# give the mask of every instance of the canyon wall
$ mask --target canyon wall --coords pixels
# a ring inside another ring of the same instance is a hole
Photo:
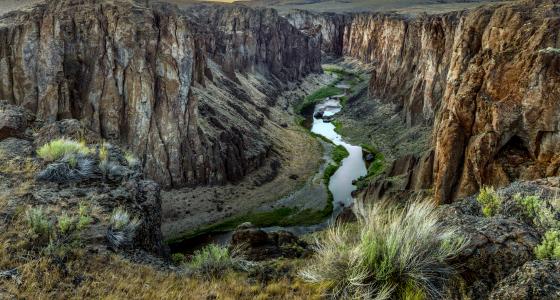
[[[519,179],[533,179],[557,175],[560,161],[559,134],[560,100],[560,42],[559,38],[560,18],[560,1],[529,1],[495,7],[485,7],[466,12],[422,17],[410,20],[388,16],[357,16],[349,26],[345,37],[344,54],[375,65],[370,85],[370,94],[382,101],[390,101],[402,106],[402,114],[409,127],[422,122],[433,122],[433,182],[436,202],[449,202],[458,197],[476,193],[482,185],[503,185]],[[408,181],[413,182],[415,169],[411,168]]]
[[[533,0],[499,5],[485,6],[469,11],[413,17],[387,14],[360,14],[346,15],[341,47],[323,48],[337,55],[340,48],[341,55],[355,58],[374,67],[370,83],[369,96],[381,102],[395,104],[408,128],[419,125],[433,126],[433,151],[421,156],[403,157],[388,168],[391,176],[405,176],[405,182],[401,188],[410,189],[426,188],[433,183],[435,197],[438,202],[449,202],[458,197],[475,193],[484,185],[503,185],[519,179],[534,179],[559,174],[560,160],[559,135],[560,97],[560,0]],[[297,27],[301,24],[314,24],[321,28],[324,19],[333,19],[328,15],[313,17],[300,13],[298,19],[291,16],[291,20],[305,19],[307,23],[292,21]],[[323,35],[331,34],[327,41],[338,39],[339,33],[331,30],[323,30]],[[377,191],[382,183],[376,182],[369,188]],[[332,21],[334,27],[341,28],[340,22]]]
[[[167,187],[206,184],[218,184],[239,179],[261,165],[270,152],[271,141],[262,128],[267,121],[267,103],[274,103],[274,93],[284,85],[320,68],[319,39],[301,33],[270,9],[259,10],[217,7],[198,7],[184,13],[172,5],[160,4],[147,8],[131,1],[50,0],[25,11],[13,12],[0,17],[0,98],[29,109],[46,122],[69,118],[77,119],[104,138],[127,146],[142,159],[147,175]],[[248,72],[260,74],[257,81],[258,99],[244,91],[239,77]]]

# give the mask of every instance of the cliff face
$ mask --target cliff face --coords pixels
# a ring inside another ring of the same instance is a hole
[[[458,15],[454,14],[439,16],[432,16],[409,20],[399,16],[383,15],[356,15],[345,29],[344,45],[343,54],[373,65],[374,69],[370,83],[370,95],[383,101],[397,104],[402,110],[405,121],[410,127],[424,122],[432,122],[444,92],[446,79]]]
[[[266,118],[266,104],[256,103],[254,98],[240,88],[240,81],[235,72],[255,71],[261,75],[256,88],[268,93],[256,100],[270,102],[273,92],[290,80],[295,80],[319,68],[320,54],[315,44],[317,40],[303,35],[270,10],[230,9],[192,9],[189,16],[172,6],[160,5],[148,9],[128,1],[63,0],[47,2],[25,12],[13,12],[0,19],[0,98],[29,109],[48,122],[69,118],[76,118],[103,137],[127,145],[143,159],[145,173],[166,186],[175,186],[222,183],[236,179],[260,166],[270,150],[270,141],[261,129]],[[220,103],[207,99],[222,99]],[[205,90],[208,86],[217,88]]]
[[[558,102],[560,94],[560,42],[558,32],[560,25],[560,1],[533,1],[519,5],[504,6],[495,10],[481,9],[470,13],[459,21],[455,38],[441,111],[436,123],[434,134],[434,143],[436,152],[434,170],[436,199],[446,202],[457,196],[475,193],[483,184],[503,185],[516,179],[534,179],[558,174],[560,151],[558,146],[560,113]]]
[[[410,127],[421,125],[433,126],[433,152],[414,159],[429,163],[413,164],[403,172],[391,176],[405,175],[405,190],[433,184],[437,201],[448,202],[457,197],[474,193],[483,185],[503,185],[518,179],[531,179],[557,175],[559,167],[558,130],[558,110],[560,42],[558,38],[560,2],[556,0],[534,0],[503,5],[483,7],[469,11],[411,18],[397,15],[369,14],[356,14],[345,16],[344,24],[335,21],[323,26],[324,20],[333,20],[329,15],[316,16],[300,13],[299,18],[291,17],[292,23],[299,27],[314,25],[321,29],[327,42],[337,40],[340,33],[329,28],[344,28],[341,46],[323,48],[336,55],[341,48],[341,55],[355,58],[374,66],[369,89],[370,98],[396,105],[405,123]],[[409,159],[405,157],[389,168],[392,172]]]
[[[449,202],[457,197],[475,193],[483,185],[503,185],[518,179],[531,179],[557,175],[560,150],[557,146],[560,111],[557,102],[560,90],[558,29],[560,25],[559,1],[532,1],[493,8],[482,8],[464,13],[425,17],[411,20],[385,16],[356,16],[346,31],[344,53],[375,65],[369,92],[382,101],[391,101],[400,105],[406,122],[411,126],[425,121],[434,123],[433,142],[435,153],[433,168],[434,189],[437,202]],[[409,181],[413,180],[414,170],[410,170]]]
[[[322,41],[321,48],[325,53],[336,56],[340,56],[343,54],[345,29],[347,24],[351,19],[351,15],[335,14],[329,14],[325,13],[321,14],[303,10],[297,10],[285,15],[286,19],[294,26],[299,29],[305,31],[313,31],[320,32]]]

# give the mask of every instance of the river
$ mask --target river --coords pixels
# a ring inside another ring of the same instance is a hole
[[[347,143],[335,130],[335,126],[331,122],[327,122],[320,118],[315,118],[316,112],[323,111],[323,117],[330,117],[335,115],[341,111],[342,107],[338,99],[326,99],[316,105],[313,114],[313,121],[310,128],[311,132],[321,135],[330,140],[333,144],[342,146],[348,151],[349,156],[344,159],[335,173],[330,177],[329,189],[333,195],[333,213],[331,217],[319,224],[309,226],[273,227],[261,228],[265,231],[271,231],[286,230],[292,232],[297,235],[305,234],[322,230],[332,223],[344,208],[352,205],[353,201],[352,192],[357,188],[351,183],[356,179],[362,176],[366,175],[367,171],[361,147]],[[208,233],[170,246],[173,252],[192,253],[193,251],[211,243],[226,244],[230,241],[233,232]],[[316,209],[322,209],[321,206]]]

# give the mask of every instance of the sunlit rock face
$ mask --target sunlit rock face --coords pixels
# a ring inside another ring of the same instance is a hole
[[[74,117],[106,139],[117,141],[133,150],[142,160],[147,175],[168,187],[207,184],[218,184],[239,179],[252,170],[259,167],[270,152],[271,144],[269,136],[261,129],[267,121],[266,107],[284,85],[320,68],[320,39],[302,34],[272,10],[263,9],[193,7],[188,13],[169,5],[155,5],[149,8],[131,1],[52,0],[23,12],[12,12],[0,18],[0,98],[29,109],[47,123]],[[257,74],[252,87],[258,91],[251,94],[245,92],[244,81],[239,78]]]
[[[334,16],[299,13],[289,18],[294,25],[303,28],[315,25],[321,30],[326,43],[322,48],[332,54],[352,57],[374,66],[369,91],[371,97],[383,102],[396,104],[404,121],[409,126],[424,124],[433,125],[433,165],[417,164],[422,170],[411,169],[404,188],[413,189],[433,182],[436,199],[441,202],[449,202],[458,197],[474,193],[483,185],[503,185],[518,179],[531,179],[557,175],[560,161],[558,143],[560,79],[559,75],[560,47],[558,36],[560,5],[558,1],[526,1],[510,4],[483,7],[469,11],[413,17],[385,14],[353,14],[344,16],[342,24]],[[329,41],[341,41],[341,45],[326,47]],[[425,176],[427,170],[432,170],[432,179]],[[423,174],[419,180],[414,174]]]

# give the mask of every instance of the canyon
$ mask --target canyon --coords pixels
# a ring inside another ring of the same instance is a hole
[[[435,223],[459,231],[465,245],[450,262],[457,265],[458,291],[440,291],[452,299],[504,299],[516,289],[543,296],[560,293],[560,279],[551,276],[551,284],[541,283],[541,274],[555,274],[560,264],[536,261],[536,249],[547,233],[558,228],[558,212],[547,215],[551,224],[538,223],[519,210],[520,201],[541,201],[540,208],[557,209],[560,186],[560,105],[560,0],[528,0],[484,5],[471,9],[432,14],[407,14],[391,12],[321,13],[302,10],[281,11],[252,5],[179,1],[91,0],[48,0],[0,15],[0,270],[1,298],[19,289],[18,274],[23,274],[25,287],[35,280],[49,283],[49,294],[99,296],[108,291],[81,289],[80,285],[95,286],[103,275],[115,294],[134,295],[136,286],[143,286],[144,297],[153,296],[151,287],[168,285],[168,292],[180,287],[175,297],[221,299],[224,294],[241,300],[262,295],[277,295],[279,299],[318,298],[322,287],[300,284],[295,273],[322,250],[315,244],[329,225],[362,222],[364,208],[385,201],[407,205],[414,199],[427,199],[444,218]],[[270,265],[247,261],[223,287],[192,276],[179,264],[208,243],[206,234],[218,234],[233,241],[228,250],[235,254],[237,246],[256,261],[274,260]],[[91,219],[75,244],[64,244],[64,218],[90,209]],[[29,235],[24,218],[30,218],[48,211],[56,233],[41,241]],[[61,139],[84,152],[51,160],[38,152]],[[490,216],[480,197],[501,199]],[[123,230],[115,224],[115,214],[133,225]],[[288,289],[274,294],[274,285]],[[518,283],[518,276],[531,282]]]
[[[411,192],[432,189],[437,202],[444,203],[475,193],[484,185],[504,185],[519,179],[527,180],[558,175],[557,128],[558,109],[553,100],[558,96],[558,36],[553,32],[558,25],[558,2],[551,0],[487,6],[472,10],[414,17],[383,13],[327,14],[297,11],[281,16],[272,9],[253,9],[241,6],[193,4],[179,9],[169,4],[154,4],[150,10],[132,1],[109,3],[67,0],[46,2],[26,11],[8,13],[0,21],[0,98],[29,109],[47,123],[73,117],[102,137],[132,149],[141,159],[146,175],[168,189],[233,184],[255,172],[289,160],[275,137],[286,136],[291,117],[285,110],[298,99],[285,100],[282,91],[297,88],[297,82],[310,74],[320,72],[322,57],[347,57],[371,67],[368,93],[352,103],[392,106],[392,116],[400,118],[405,129],[415,128],[431,142],[412,153],[400,153],[393,157],[385,176],[372,181],[361,193],[361,199],[380,198],[388,188]],[[390,188],[387,179],[404,176],[404,181]]]
[[[436,202],[448,203],[459,197],[474,194],[484,185],[504,185],[518,179],[533,179],[558,175],[556,141],[558,133],[555,126],[558,114],[554,99],[558,98],[558,36],[554,30],[558,25],[558,1],[526,1],[525,2],[437,15],[429,15],[410,19],[399,15],[373,14],[358,14],[345,19],[335,16],[301,12],[287,17],[302,29],[319,26],[327,37],[323,49],[334,54],[355,58],[374,66],[370,82],[369,96],[379,102],[393,104],[408,128],[426,124],[433,129],[431,146],[428,153],[413,153],[415,157],[404,157],[397,161],[396,171],[390,176],[405,175],[406,181],[400,188],[416,190],[429,188],[433,185]],[[378,198],[378,182],[373,184],[370,192]],[[331,27],[321,26],[327,21]],[[335,49],[333,42],[342,46]]]

